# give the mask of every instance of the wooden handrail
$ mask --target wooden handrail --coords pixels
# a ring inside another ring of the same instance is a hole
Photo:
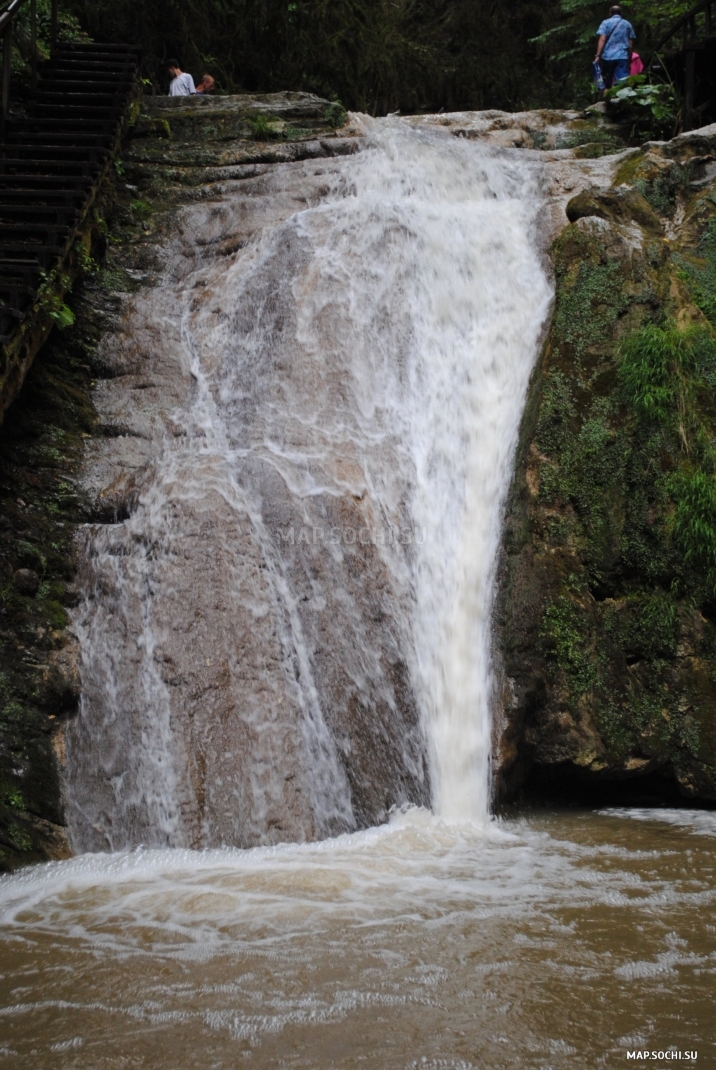
[[[11,24],[14,17],[24,5],[27,0],[13,0],[13,2],[4,10],[0,13],[0,32],[3,32],[8,24]]]
[[[670,39],[683,28],[689,24],[692,32],[695,34],[695,17],[703,11],[706,11],[706,18],[707,32],[710,32],[711,26],[711,6],[714,0],[699,0],[699,2],[687,12],[674,22],[667,32],[658,40],[651,53],[651,57],[657,54]]]

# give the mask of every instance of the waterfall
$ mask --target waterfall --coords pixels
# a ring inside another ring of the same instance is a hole
[[[219,199],[182,209],[180,233],[167,244],[165,274],[133,299],[107,355],[125,373],[105,382],[97,396],[100,413],[121,415],[124,434],[97,447],[88,460],[87,484],[99,488],[126,478],[112,451],[131,469],[131,514],[119,523],[87,526],[80,538],[82,601],[75,623],[81,641],[83,694],[79,716],[68,726],[65,788],[74,849],[114,849],[137,843],[177,846],[250,845],[325,837],[382,821],[395,805],[429,805],[448,822],[484,822],[488,815],[491,705],[490,622],[500,522],[528,381],[551,295],[536,241],[541,166],[532,158],[390,119],[369,122],[365,150],[347,159],[278,167],[252,183],[227,183]]]

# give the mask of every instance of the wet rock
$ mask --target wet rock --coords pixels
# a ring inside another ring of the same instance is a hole
[[[77,707],[81,695],[80,656],[79,641],[73,636],[69,636],[64,646],[49,655],[45,678],[46,682],[45,705],[52,708],[55,715],[72,713]]]
[[[596,217],[619,223],[635,223],[648,232],[661,234],[662,228],[661,221],[644,197],[636,189],[599,189],[591,188],[581,192],[569,201],[566,211],[569,221],[573,223],[581,218]]]
[[[346,154],[352,152],[363,130],[347,122],[347,115],[339,105],[312,94],[296,92],[266,94],[241,94],[222,97],[144,98],[141,115],[129,133],[123,158],[139,181],[151,180],[157,186],[162,170],[168,182],[179,180],[185,184],[206,184],[208,169],[221,169],[227,179],[226,169],[254,164],[287,162],[296,160]]]
[[[16,571],[13,575],[13,585],[19,593],[32,597],[36,595],[39,587],[40,579],[37,573],[31,569],[24,568]]]

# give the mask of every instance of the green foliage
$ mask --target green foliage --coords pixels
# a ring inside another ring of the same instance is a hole
[[[580,261],[576,270],[577,276],[572,286],[559,289],[554,316],[554,323],[561,337],[572,347],[576,357],[580,357],[588,347],[594,346],[607,336],[619,314],[626,302],[618,262],[613,260],[595,263],[586,257]],[[583,242],[586,253],[589,239],[582,239],[581,235],[570,234],[568,240],[577,243]],[[558,262],[557,275],[562,278],[565,268]]]
[[[627,399],[640,416],[658,423],[668,430],[677,433],[683,449],[687,454],[696,445],[701,460],[711,466],[714,461],[714,447],[709,421],[704,421],[698,402],[699,392],[711,387],[716,377],[716,340],[710,330],[701,325],[691,325],[681,330],[673,321],[661,326],[650,324],[628,337],[621,346],[619,376]]]
[[[672,86],[666,83],[652,84],[645,74],[630,77],[608,90],[605,98],[615,118],[632,122],[632,134],[639,132],[643,134],[672,134],[676,128],[678,109]]]
[[[23,797],[21,791],[16,788],[8,788],[5,790],[3,800],[6,805],[14,809],[23,810],[25,807]]]
[[[276,139],[282,137],[282,127],[275,125],[281,122],[276,116],[268,116],[264,113],[260,112],[248,117],[248,122],[251,128],[253,137],[258,140],[264,141]]]
[[[55,270],[47,274],[41,272],[41,284],[38,290],[38,310],[47,314],[60,329],[64,329],[73,325],[76,320],[73,311],[62,299],[60,293],[69,288],[69,278]]]
[[[706,569],[707,581],[712,588],[716,585],[716,476],[698,469],[677,472],[671,481],[671,488],[676,505],[676,509],[670,524],[675,542],[683,553],[686,564]]]
[[[688,193],[690,187],[688,176],[684,170],[676,164],[672,164],[669,168],[661,172],[649,182],[643,179],[637,179],[634,183],[635,188],[641,193],[658,214],[671,217],[675,214],[678,194]]]
[[[651,661],[674,657],[676,653],[679,621],[677,605],[669,595],[657,589],[653,592],[641,593],[629,597],[622,603],[607,603],[602,613],[605,634],[633,661],[644,659]]]
[[[13,822],[9,826],[8,830],[10,838],[17,849],[24,852],[29,852],[32,848],[32,840],[28,834],[17,822]]]
[[[630,402],[640,414],[650,419],[669,420],[678,412],[683,416],[690,384],[690,375],[694,367],[694,340],[699,331],[681,331],[672,323],[664,327],[650,324],[629,336],[622,345],[619,375]]]
[[[140,199],[131,201],[130,208],[134,215],[141,219],[145,219],[151,215],[152,209],[150,204]]]
[[[168,0],[67,0],[68,7],[97,40],[137,41],[157,91],[166,92],[168,81],[164,64],[167,57],[176,54],[184,68],[196,77],[207,71],[214,75],[221,92],[305,90],[342,103],[348,108],[378,114],[446,109],[496,107],[513,109],[554,104],[557,87],[546,75],[545,66],[530,39],[548,28],[557,13],[557,0],[523,0],[507,7],[488,0],[292,0],[196,0],[190,5]],[[341,115],[337,105],[332,120],[339,127]]]
[[[47,306],[47,310],[50,317],[60,329],[65,329],[74,325],[75,317],[71,308],[65,303],[58,299]]]
[[[540,634],[545,641],[547,649],[558,665],[565,673],[569,679],[573,690],[576,694],[581,694],[589,690],[595,682],[595,670],[590,654],[588,618],[579,604],[565,595],[561,595],[547,606],[543,615]]]
[[[692,326],[682,330],[672,322],[662,327],[650,325],[629,337],[622,346],[619,374],[627,398],[639,415],[677,436],[682,452],[687,455],[665,484],[675,507],[667,520],[667,528],[686,565],[702,568],[707,588],[716,590],[716,447],[710,418],[701,411],[700,392],[707,391],[707,398],[716,375],[716,340],[711,332],[702,326]]]
[[[92,256],[84,241],[79,237],[75,243],[74,250],[81,274],[91,276],[96,275],[99,270],[99,266],[96,260]]]
[[[589,154],[591,158],[601,155],[618,152],[624,149],[624,141],[608,129],[600,128],[591,124],[583,129],[576,130],[558,140],[555,146],[558,150],[564,148],[579,149],[589,145],[591,150]],[[533,143],[536,135],[532,135]],[[580,157],[586,154],[578,153]]]
[[[701,411],[700,396],[705,395],[708,405],[716,374],[716,340],[711,332],[702,326],[691,326],[682,331],[672,322],[663,327],[651,325],[627,339],[623,346],[620,376],[626,396],[640,416],[677,435],[684,457],[676,471],[668,478],[666,488],[674,505],[667,524],[675,545],[682,552],[684,564],[705,569],[705,582],[711,591],[716,590],[716,446],[710,418]]]
[[[695,256],[680,257],[679,262],[683,272],[682,276],[689,286],[695,302],[712,323],[716,327],[716,217],[712,217],[707,223],[698,243]]]
[[[26,3],[20,10],[13,21],[12,42],[13,46],[11,55],[13,80],[18,76],[22,85],[27,89],[30,85],[32,53],[31,25],[31,13],[30,4]],[[51,18],[51,0],[36,0],[37,23],[36,28],[37,35],[36,39],[37,57],[40,61],[48,59],[50,54]],[[86,42],[91,40],[82,28],[76,15],[68,11],[63,4],[58,11],[58,37],[61,42]]]
[[[327,123],[334,129],[338,129],[346,123],[347,119],[347,112],[339,102],[334,102],[326,109],[325,116]]]

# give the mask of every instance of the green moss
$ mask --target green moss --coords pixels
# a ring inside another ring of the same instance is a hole
[[[25,806],[22,794],[18,789],[9,787],[4,790],[3,795],[3,800],[6,805],[14,809],[20,810],[24,810]]]
[[[337,129],[345,125],[347,118],[347,112],[339,102],[334,102],[327,107],[324,116],[326,121],[331,128]]]
[[[559,138],[554,147],[560,149],[568,148],[575,149],[588,146],[590,149],[589,158],[618,152],[623,150],[625,146],[623,140],[614,134],[613,130],[606,129],[596,124],[589,124],[580,129],[576,129]]]
[[[527,132],[529,135],[532,143],[532,147],[537,150],[543,150],[549,147],[547,143],[548,141],[548,134],[544,131],[527,128]]]
[[[593,662],[590,655],[589,620],[583,609],[572,597],[563,594],[546,606],[542,619],[540,634],[545,643],[548,654],[567,678],[575,695],[580,695],[587,691],[594,685],[596,678]]]
[[[604,603],[600,611],[601,622],[605,635],[632,661],[646,660],[673,659],[676,654],[679,626],[678,607],[673,598],[662,591],[640,592],[618,602]]]
[[[144,200],[138,199],[131,202],[130,207],[133,214],[140,219],[147,219],[152,213],[152,206]]]
[[[33,843],[31,838],[27,831],[20,826],[17,822],[12,822],[8,828],[9,835],[16,849],[22,852],[30,852],[33,848]]]
[[[617,188],[624,185],[630,186],[635,184],[639,169],[643,163],[643,152],[635,152],[620,164],[614,177],[613,186]]]
[[[625,713],[625,708],[615,702],[614,696],[610,694],[598,708],[595,719],[598,728],[612,760],[623,761],[634,747],[634,732]]]
[[[570,385],[565,375],[559,370],[544,378],[539,415],[535,433],[535,439],[539,449],[547,454],[562,450],[570,434],[571,423],[575,415],[575,409]]]
[[[573,358],[578,360],[585,352],[604,341],[609,335],[617,318],[630,303],[621,276],[623,266],[616,260],[601,261],[601,252],[592,240],[575,226],[567,228],[564,238],[558,240],[556,251],[556,272],[558,287],[553,325],[562,345],[568,346]]]
[[[688,194],[689,188],[689,181],[687,172],[676,164],[672,164],[668,169],[658,172],[653,178],[639,178],[634,181],[634,186],[645,198],[658,214],[670,218],[674,215],[679,196]]]
[[[694,252],[690,255],[681,254],[678,258],[682,279],[688,286],[696,304],[704,313],[713,325],[716,326],[716,216],[708,220]]]

